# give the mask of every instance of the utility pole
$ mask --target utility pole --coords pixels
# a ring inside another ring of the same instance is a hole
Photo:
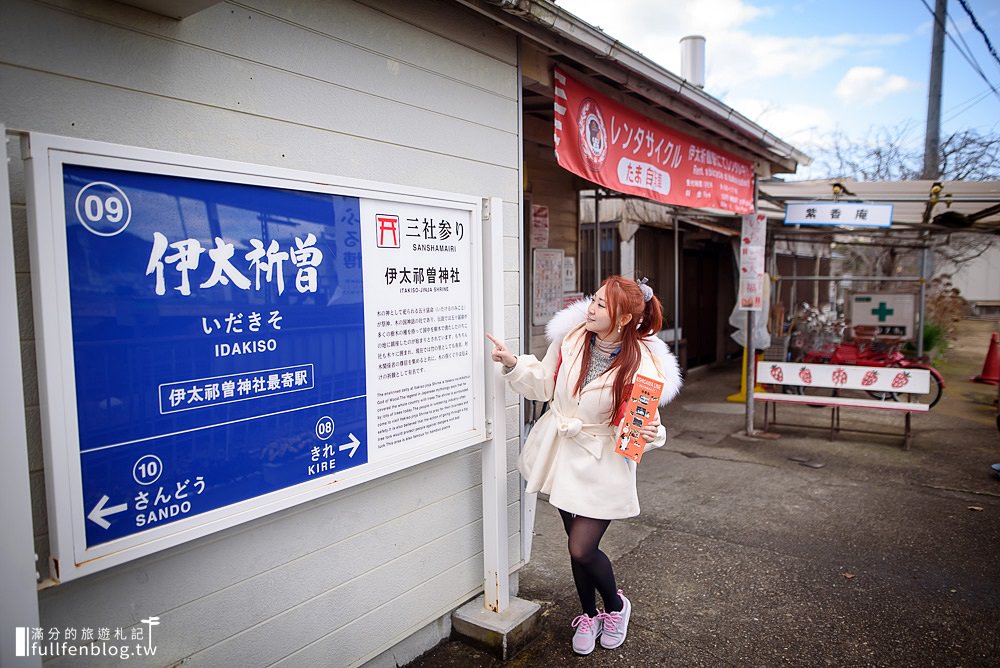
[[[944,41],[947,0],[936,0],[930,72],[923,172],[921,178],[928,180],[937,180],[940,176],[939,166],[940,124],[942,89],[942,80],[944,49]]]

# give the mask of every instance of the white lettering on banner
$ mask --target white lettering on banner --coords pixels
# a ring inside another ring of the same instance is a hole
[[[620,147],[627,150],[630,146],[634,155],[642,155],[648,159],[652,159],[661,165],[671,168],[676,168],[680,165],[683,158],[681,145],[676,145],[671,141],[661,138],[658,141],[654,130],[642,127],[630,127],[627,122],[618,123],[616,116],[611,114],[611,144],[617,144],[619,138],[624,137]]]
[[[248,241],[252,249],[244,255],[248,268],[254,272],[255,281],[251,282],[231,261],[235,253],[235,245],[215,236],[215,248],[208,250],[208,255],[213,264],[211,273],[207,280],[199,284],[199,288],[208,289],[220,284],[224,286],[231,284],[242,290],[249,290],[252,283],[255,289],[260,292],[262,285],[274,284],[279,295],[283,294],[285,287],[283,264],[288,260],[296,268],[295,287],[299,293],[317,292],[317,269],[324,257],[322,251],[315,246],[316,238],[311,232],[303,239],[294,236],[294,245],[289,247],[289,252],[282,251],[277,241],[272,239],[266,248],[261,240],[253,238]],[[173,288],[185,296],[191,296],[191,272],[199,270],[201,255],[206,252],[198,239],[187,239],[171,243],[161,232],[154,231],[151,250],[145,272],[145,276],[154,275],[154,293],[160,296],[166,295],[165,265],[172,265],[180,275],[179,284]],[[168,249],[174,249],[173,253],[168,254]]]
[[[707,169],[703,172],[707,175],[718,176],[736,183],[744,184],[748,183],[751,176],[749,166],[745,164],[720,155],[710,149],[702,147],[690,146],[688,158],[692,161],[718,167],[732,174],[719,173],[714,170]]]
[[[623,158],[618,161],[617,174],[619,180],[622,184],[652,190],[665,195],[669,194],[671,187],[670,175],[649,164]]]

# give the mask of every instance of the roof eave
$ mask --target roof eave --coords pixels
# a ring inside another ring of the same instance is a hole
[[[668,91],[681,98],[693,111],[703,113],[732,128],[764,149],[764,155],[771,163],[794,173],[798,165],[811,165],[812,158],[769,132],[727,105],[624,44],[548,0],[456,0],[474,9],[486,2],[523,21],[529,21],[541,26],[554,35],[574,42],[599,58],[613,63],[638,79],[627,79],[622,83],[632,92],[648,98],[648,86]],[[689,119],[697,122],[696,113]]]

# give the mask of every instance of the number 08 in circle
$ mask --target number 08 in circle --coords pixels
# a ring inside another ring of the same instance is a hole
[[[320,441],[323,441],[332,437],[335,428],[335,424],[332,418],[328,416],[323,416],[317,421],[315,429],[315,434]]]
[[[131,204],[123,190],[109,182],[93,182],[86,185],[78,194],[75,201],[75,214],[80,223],[89,231],[98,236],[114,236],[125,230],[130,221],[132,213]]]

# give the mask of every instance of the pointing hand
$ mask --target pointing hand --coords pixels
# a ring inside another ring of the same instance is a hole
[[[504,343],[487,332],[486,337],[492,343],[494,347],[491,353],[491,357],[493,361],[501,363],[508,367],[514,367],[517,361],[516,356],[511,353]]]

